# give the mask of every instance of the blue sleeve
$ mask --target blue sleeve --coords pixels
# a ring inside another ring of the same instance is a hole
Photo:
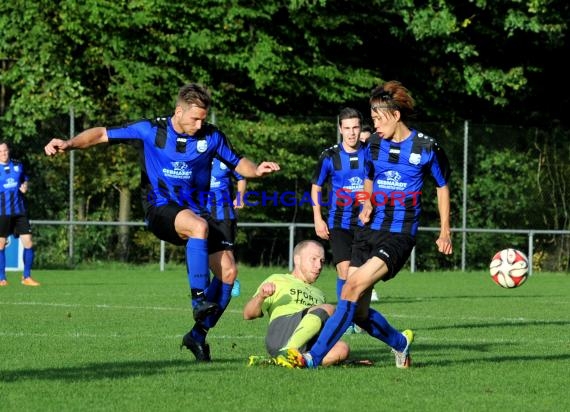
[[[330,165],[330,158],[324,153],[322,154],[318,162],[313,176],[312,183],[320,187],[324,185],[329,175]]]
[[[441,147],[435,142],[433,147],[432,154],[432,159],[430,171],[432,176],[434,179],[437,187],[442,187],[446,185],[449,181],[451,170],[448,159],[445,153]]]
[[[236,153],[229,142],[227,138],[220,130],[216,130],[219,137],[218,142],[216,153],[217,153],[219,159],[227,165],[233,170],[236,167],[243,156]]]
[[[107,135],[111,143],[113,141],[118,142],[121,140],[130,140],[134,139],[139,140],[144,140],[144,138],[152,128],[150,121],[146,120],[142,120],[135,122],[121,126],[111,127],[107,127]]]
[[[243,179],[245,178],[234,170],[232,171],[233,175],[237,181],[245,180]]]
[[[371,146],[367,145],[364,150],[364,176],[365,178],[373,181],[374,179],[375,172],[371,154],[370,147]],[[379,150],[379,145],[378,147],[378,152]]]

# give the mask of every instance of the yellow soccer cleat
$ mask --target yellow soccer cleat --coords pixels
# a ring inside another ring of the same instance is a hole
[[[303,368],[307,367],[306,361],[300,351],[294,348],[280,350],[278,354],[274,359],[275,364],[283,367],[292,369],[297,368]]]
[[[21,283],[22,285],[27,286],[40,286],[40,283],[36,281],[30,277],[25,277],[27,278],[22,278]]]
[[[248,363],[247,365],[248,367],[257,366],[269,366],[274,365],[276,364],[274,359],[266,356],[251,355],[248,359]]]

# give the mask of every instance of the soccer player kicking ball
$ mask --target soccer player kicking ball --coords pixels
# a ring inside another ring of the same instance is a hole
[[[353,320],[373,337],[377,338],[392,348],[397,368],[407,368],[411,365],[410,348],[415,336],[410,329],[401,333],[389,324],[381,313],[369,307],[369,301],[361,301],[364,292],[381,280],[387,281],[395,277],[409,257],[415,245],[415,238],[419,224],[421,191],[427,176],[433,177],[437,187],[437,197],[440,220],[440,232],[436,242],[439,252],[447,255],[453,253],[450,232],[450,195],[448,185],[450,174],[449,164],[446,155],[434,139],[418,131],[408,128],[405,121],[413,113],[414,101],[408,91],[400,82],[390,81],[374,89],[370,97],[371,115],[376,132],[369,138],[365,151],[365,174],[364,191],[369,195],[358,218],[362,223],[355,236],[348,279],[343,287],[336,310],[326,323],[317,341],[308,352],[304,353],[294,349],[283,350],[276,358],[277,362],[292,368],[315,367],[322,364],[327,353],[347,329]]]
[[[185,335],[182,344],[188,348],[199,361],[211,361],[210,350],[205,338],[209,329],[215,325],[230,301],[235,272],[226,278],[215,268],[223,266],[221,262],[210,262],[218,279],[210,290],[208,238],[208,222],[211,218],[205,206],[211,177],[211,163],[216,156],[232,170],[247,178],[261,177],[279,170],[279,165],[272,162],[264,162],[257,164],[235,152],[224,134],[216,127],[206,122],[211,102],[211,95],[204,86],[191,83],[180,88],[172,116],[150,120],[144,119],[119,127],[96,127],[86,130],[69,140],[53,139],[45,146],[45,152],[49,157],[75,149],[84,149],[103,143],[129,143],[140,149],[141,169],[141,188],[143,192],[143,207],[147,226],[157,238],[186,248],[187,275],[190,286],[194,321],[198,325]]]

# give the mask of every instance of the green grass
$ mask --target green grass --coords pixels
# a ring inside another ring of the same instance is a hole
[[[43,284],[36,289],[19,285],[17,273],[9,273],[10,287],[0,288],[0,411],[357,411],[397,410],[416,411],[557,411],[570,410],[568,395],[570,356],[570,277],[566,274],[536,274],[518,289],[506,290],[493,284],[487,273],[401,273],[395,280],[375,286],[382,302],[374,304],[397,329],[413,328],[417,336],[412,348],[413,366],[410,370],[397,370],[388,347],[367,335],[345,335],[352,349],[352,357],[374,359],[375,366],[367,368],[332,368],[313,370],[288,370],[277,367],[246,368],[246,361],[249,354],[264,354],[265,319],[243,321],[240,313],[244,303],[265,276],[285,269],[239,268],[243,295],[233,299],[224,317],[208,337],[214,361],[209,364],[196,364],[190,352],[178,350],[182,335],[192,326],[186,277],[183,267],[170,267],[162,273],[155,267],[108,266],[70,271],[35,271],[33,276]],[[334,298],[335,274],[328,267],[317,284]]]

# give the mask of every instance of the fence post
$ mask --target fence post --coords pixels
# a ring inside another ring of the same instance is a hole
[[[463,190],[462,213],[462,235],[461,258],[461,271],[464,272],[466,268],[466,240],[467,234],[466,230],[467,225],[466,221],[467,201],[467,184],[468,162],[468,136],[469,124],[467,120],[464,123],[464,142],[463,165]]]
[[[293,258],[294,240],[295,224],[290,224],[289,227],[289,260],[288,265],[290,273],[293,269]]]
[[[73,224],[74,218],[74,170],[75,150],[70,151],[69,163],[69,218],[70,224],[68,228],[68,242],[69,246],[68,253],[68,257],[69,265],[72,266],[74,258],[74,243],[73,232],[74,228]],[[74,137],[75,133],[75,122],[74,109],[72,105],[69,110],[69,133],[70,139]]]
[[[160,272],[164,272],[165,268],[165,241],[161,240],[160,243]]]
[[[533,241],[534,233],[531,229],[531,231],[529,231],[528,244],[528,251],[529,271],[529,276],[533,274]]]

